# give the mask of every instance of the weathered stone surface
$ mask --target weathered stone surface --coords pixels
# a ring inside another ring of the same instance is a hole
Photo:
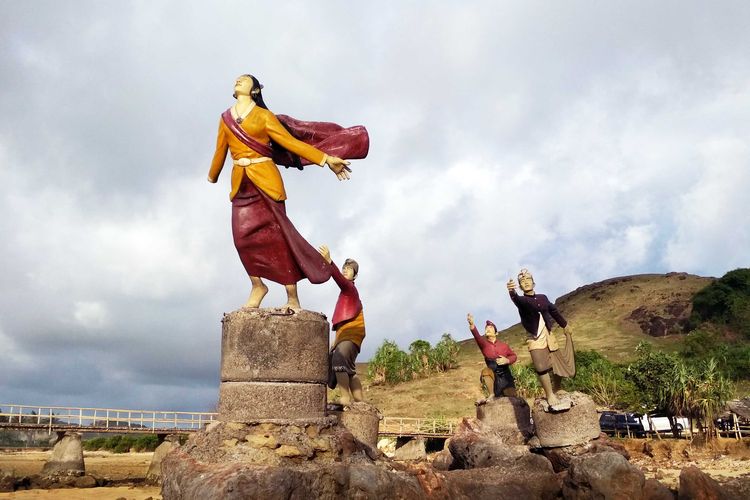
[[[179,437],[175,435],[169,435],[154,451],[145,480],[147,484],[161,484],[161,462],[166,455],[174,449],[179,447]]]
[[[643,500],[674,500],[675,496],[669,488],[655,479],[646,479],[643,489]]]
[[[326,395],[326,387],[320,384],[281,382],[222,382],[219,388],[219,419],[226,422],[256,422],[261,420],[276,419],[305,420],[318,419],[325,417]]]
[[[517,438],[513,440],[518,444],[523,444],[534,434],[534,430],[531,418],[530,408],[525,400],[521,398],[511,397],[502,397],[496,398],[492,397],[476,405],[476,417],[483,423],[485,427],[505,430],[517,435]]]
[[[449,470],[454,460],[454,459],[450,452],[450,450],[447,445],[443,450],[435,454],[432,463],[433,469],[440,471],[445,471]]]
[[[14,475],[9,472],[0,471],[0,492],[10,492],[14,491],[15,483],[16,481]]]
[[[566,411],[557,413],[544,412],[542,399],[535,400],[532,410],[532,415],[535,427],[535,433],[542,447],[557,447],[583,444],[592,439],[597,438],[600,434],[599,420],[594,403],[587,395],[579,392],[574,392],[566,395],[573,403],[572,408]]]
[[[563,484],[563,499],[591,499],[604,498],[638,500],[642,499],[645,482],[644,474],[636,467],[632,465],[619,453],[611,452],[604,452],[591,455],[589,454],[572,459]]]
[[[71,475],[83,475],[85,472],[85,467],[83,455],[83,450],[81,442],[81,434],[74,432],[66,432],[63,438],[54,446],[51,457],[45,464],[42,470],[42,475],[66,474]]]
[[[397,460],[405,461],[408,460],[420,460],[426,458],[426,449],[425,440],[422,438],[415,438],[408,441],[400,447],[396,448],[393,458]]]
[[[621,454],[625,459],[629,460],[630,456],[623,445],[610,439],[603,432],[599,437],[584,444],[578,445],[554,448],[543,448],[541,451],[546,458],[551,462],[555,472],[567,470],[572,459],[576,457],[591,454],[606,452],[615,452]]]
[[[319,498],[354,498],[423,499],[427,497],[416,476],[377,465],[369,464],[329,464],[306,468],[296,467],[277,467],[231,463],[205,465],[196,461],[179,449],[166,457],[163,462],[165,477],[162,489],[163,500],[214,499],[231,500],[248,499],[281,500]]]
[[[504,430],[491,427],[485,427],[481,421],[465,417],[458,426],[454,434],[447,443],[450,452],[454,460],[450,469],[469,469],[487,467],[502,466],[514,463],[526,463],[532,467],[553,468],[548,460],[542,456],[530,453],[528,447],[521,444],[517,444],[518,434],[504,432]]]
[[[456,470],[443,473],[447,482],[452,490],[460,497],[471,499],[498,499],[503,498],[520,500],[533,499],[553,499],[558,498],[561,490],[561,480],[552,471],[550,466],[544,467],[530,467],[529,464],[508,463],[500,467],[466,470]]]
[[[727,480],[721,484],[722,488],[730,498],[737,499],[750,499],[750,475],[745,475],[740,477]]]
[[[354,402],[345,408],[340,417],[340,421],[357,439],[371,447],[376,447],[378,439],[379,423],[382,417],[378,409],[372,405],[365,402]]]
[[[682,469],[679,478],[678,500],[729,500],[730,498],[727,493],[719,484],[719,483],[706,474],[701,471],[695,466],[689,466]]]
[[[290,315],[281,309],[243,309],[225,315],[222,321],[222,339],[221,382],[282,381],[326,383],[327,379],[329,324],[322,314],[304,310],[297,311]]]

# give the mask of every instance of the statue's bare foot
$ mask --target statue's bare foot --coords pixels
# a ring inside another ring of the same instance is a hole
[[[286,304],[281,307],[284,309],[292,309],[290,310],[298,311],[302,309],[299,300],[291,299],[289,299]]]
[[[268,287],[263,284],[252,287],[251,293],[244,307],[253,308],[258,308],[268,291]]]

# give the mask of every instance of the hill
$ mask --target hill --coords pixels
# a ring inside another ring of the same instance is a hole
[[[651,342],[660,349],[675,350],[683,338],[682,333],[692,310],[691,300],[695,293],[712,283],[714,279],[679,273],[670,273],[665,275],[653,274],[614,278],[581,287],[557,299],[556,304],[574,330],[574,341],[577,350],[598,350],[613,362],[627,362],[633,358],[636,345],[643,340]],[[416,417],[439,417],[454,418],[474,414],[474,401],[482,397],[478,379],[484,364],[483,357],[472,339],[460,341],[459,368],[392,386],[372,386],[365,381],[366,399],[380,409],[385,415]],[[520,323],[500,332],[499,337],[510,345],[518,355],[520,363],[530,363],[530,357],[525,346],[525,333]],[[515,307],[504,295],[500,300],[507,300],[507,307]],[[357,371],[367,373],[364,363]]]

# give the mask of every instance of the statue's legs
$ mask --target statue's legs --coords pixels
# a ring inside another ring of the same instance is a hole
[[[287,291],[288,301],[283,307],[292,309],[297,310],[301,309],[301,306],[299,302],[297,291],[297,284],[293,284],[291,285],[285,285],[286,291]]]
[[[351,377],[351,391],[354,402],[361,402],[364,400],[363,395],[363,391],[361,382],[358,376],[356,374]]]
[[[541,384],[544,390],[547,402],[551,406],[558,405],[559,401],[553,390],[552,385],[550,374],[551,370],[550,370],[541,374],[538,373],[538,377]]]
[[[252,289],[247,301],[244,307],[254,308],[258,308],[263,299],[267,293],[268,289],[262,281],[260,277],[255,277],[251,276]]]
[[[335,374],[337,382],[337,385],[340,390],[341,395],[340,398],[340,403],[346,406],[350,404],[352,400],[352,394],[350,386],[350,378],[347,372],[341,371],[336,371]],[[361,384],[360,389],[361,391]]]

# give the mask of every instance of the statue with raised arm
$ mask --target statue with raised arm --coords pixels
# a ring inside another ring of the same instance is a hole
[[[467,319],[471,332],[484,357],[486,366],[480,379],[483,385],[489,386],[487,379],[491,379],[494,397],[508,396],[515,397],[516,393],[514,379],[509,366],[515,362],[517,357],[509,345],[497,339],[497,328],[491,320],[486,321],[484,337],[480,336],[475,324],[473,315],[469,313]]]
[[[571,377],[575,375],[575,361],[571,327],[556,307],[545,295],[535,293],[533,275],[526,269],[522,269],[518,275],[519,286],[524,295],[517,295],[514,279],[510,279],[506,285],[511,299],[518,309],[522,324],[527,333],[527,344],[533,364],[545,393],[547,403],[552,411],[562,411],[570,408],[570,401],[560,401],[556,393],[560,388],[561,377]],[[553,327],[553,320],[564,329],[566,344],[565,349],[560,349],[551,331]]]
[[[301,169],[303,165],[314,164],[329,168],[340,181],[350,179],[349,162],[341,158],[365,158],[369,147],[369,139],[364,126],[345,128],[333,123],[300,121],[284,115],[276,115],[267,109],[261,91],[263,87],[254,76],[247,74],[238,77],[234,83],[235,104],[221,114],[215,154],[208,174],[208,182],[216,183],[229,151],[233,166],[231,174],[232,230],[235,247],[252,284],[251,293],[244,307],[258,308],[268,290],[262,278],[285,285],[288,299],[286,307],[299,310],[300,305],[297,293],[297,282],[306,278],[313,283],[323,283],[331,277],[330,267],[317,252],[299,233],[287,217],[285,207],[286,193],[278,165],[293,166]]]
[[[330,267],[331,276],[340,288],[340,293],[334,311],[332,319],[332,327],[336,334],[331,353],[331,363],[329,368],[335,376],[337,385],[341,390],[341,404],[348,405],[353,401],[359,402],[363,401],[362,383],[356,373],[356,358],[360,351],[362,342],[365,336],[365,327],[362,303],[354,282],[358,274],[359,266],[354,259],[346,259],[340,272],[332,260],[327,245],[322,245],[318,251]]]

